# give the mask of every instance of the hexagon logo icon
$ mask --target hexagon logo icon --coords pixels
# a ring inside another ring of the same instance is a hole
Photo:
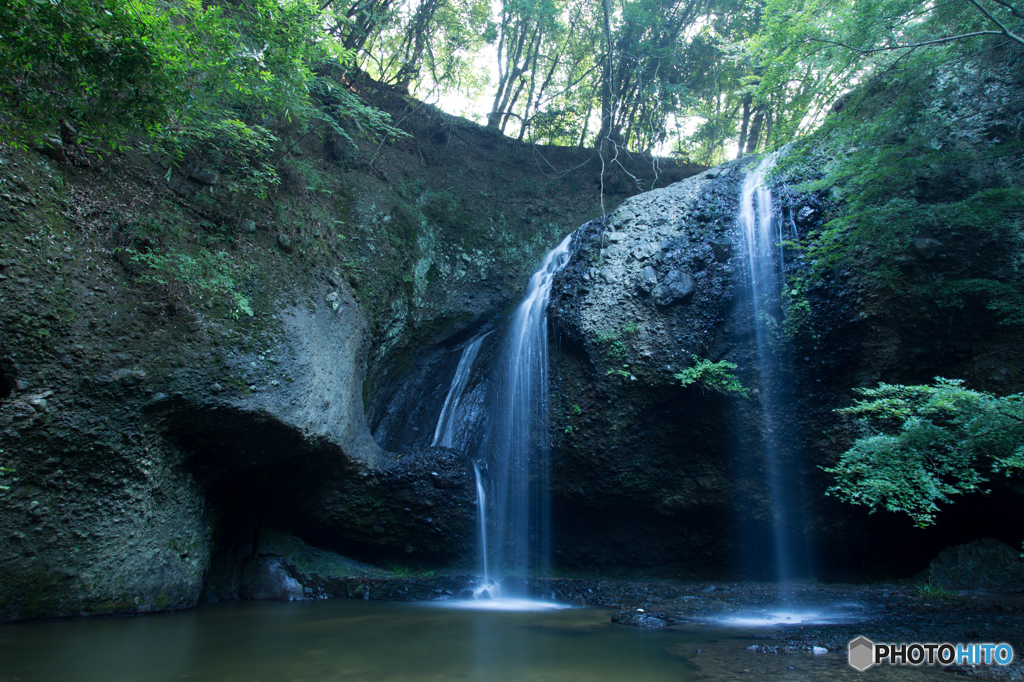
[[[874,645],[872,641],[863,636],[861,636],[849,642],[849,650],[848,661],[850,665],[859,671],[865,670],[874,664]]]

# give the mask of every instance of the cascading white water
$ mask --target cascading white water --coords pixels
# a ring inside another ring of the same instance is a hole
[[[475,476],[477,499],[477,507],[479,531],[479,545],[481,549],[481,555],[484,586],[489,586],[491,582],[489,571],[487,544],[487,497],[480,468],[481,466],[477,460],[472,460]]]
[[[465,390],[470,378],[473,365],[484,340],[489,334],[489,332],[473,339],[464,349],[441,411],[439,416],[431,446],[437,446],[455,448],[460,428],[459,409]]]
[[[484,340],[491,332],[487,332],[472,339],[463,350],[437,422],[431,446],[454,448],[466,445],[464,435],[473,427],[459,409],[467,386],[471,377],[474,364]],[[476,591],[479,598],[486,589],[489,597],[497,597],[497,585],[490,580],[487,547],[487,495],[481,468],[484,464],[474,457],[471,461],[474,470],[477,500],[478,530],[478,539],[482,564],[483,581]]]
[[[525,296],[506,328],[501,342],[487,431],[483,440],[483,453],[489,461],[489,472],[494,488],[493,516],[495,520],[493,544],[488,547],[495,559],[490,565],[503,574],[517,574],[546,567],[550,542],[548,488],[548,414],[549,410],[547,309],[554,275],[569,262],[571,234],[546,256],[539,269],[531,276]]]
[[[792,541],[801,517],[797,492],[802,488],[799,471],[785,472],[781,452],[784,431],[779,420],[782,403],[779,393],[781,381],[778,358],[769,344],[769,323],[780,323],[779,298],[784,279],[784,239],[781,222],[774,217],[771,192],[762,182],[774,163],[773,157],[767,157],[752,171],[748,171],[742,186],[738,221],[745,241],[753,322],[755,333],[762,414],[764,422],[764,448],[768,488],[771,498],[772,548],[776,580],[787,580],[806,570],[806,558]]]
[[[547,308],[554,277],[569,261],[571,234],[546,256],[539,269],[531,276],[524,298],[495,341],[494,361],[474,364],[487,334],[474,338],[463,350],[435,428],[432,445],[464,450],[473,464],[476,484],[480,550],[484,579],[475,592],[480,598],[509,597],[525,609],[529,603],[515,600],[517,589],[499,585],[501,577],[545,568],[549,543],[548,484],[548,413],[549,409]],[[491,371],[485,409],[480,409],[478,396],[470,409],[462,406],[468,386],[481,384],[474,372]],[[489,539],[488,527],[495,531]]]
[[[760,316],[764,311],[766,287],[774,287],[777,283],[776,271],[772,256],[773,246],[771,237],[772,217],[772,196],[770,190],[762,185],[765,173],[771,168],[771,156],[760,163],[756,169],[746,174],[742,187],[738,220],[745,239],[751,290],[756,315]],[[763,335],[763,326],[759,320],[755,327],[759,336]]]

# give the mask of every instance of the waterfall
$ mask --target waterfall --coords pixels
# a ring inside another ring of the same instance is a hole
[[[781,221],[774,217],[771,191],[763,185],[763,179],[774,163],[773,157],[767,157],[752,171],[748,171],[742,186],[738,221],[743,235],[747,260],[753,328],[755,332],[757,363],[763,421],[763,443],[771,516],[771,552],[776,580],[787,580],[807,571],[808,554],[797,539],[802,523],[802,472],[796,467],[787,474],[783,454],[786,432],[782,419],[786,405],[781,368],[783,351],[773,352],[769,336],[769,325],[778,325],[782,320],[780,299],[784,278],[784,240]]]
[[[464,349],[438,419],[431,445],[452,448],[457,447],[459,433],[460,419],[459,409],[465,389],[471,376],[471,371],[484,339],[488,336],[489,332],[474,338]]]
[[[550,449],[548,429],[549,406],[547,309],[554,277],[569,261],[572,234],[549,253],[529,280],[525,296],[507,323],[488,345],[487,362],[475,363],[488,332],[473,339],[463,350],[434,431],[432,445],[460,449],[470,457],[476,481],[479,543],[484,580],[476,592],[479,597],[495,597],[499,591],[490,571],[500,576],[517,576],[547,567],[549,542],[548,457]],[[481,376],[489,387],[483,409],[479,407],[479,397],[471,408],[463,405],[468,385],[479,385]],[[506,582],[499,590],[503,596],[524,596]]]
[[[472,460],[475,476],[477,499],[477,507],[479,530],[479,543],[481,556],[483,577],[483,582],[486,587],[490,584],[490,579],[488,563],[487,540],[487,502],[486,492],[481,473],[481,463],[477,460]]]
[[[571,234],[546,256],[539,269],[531,276],[525,295],[506,328],[500,345],[488,426],[483,442],[483,452],[490,462],[489,471],[494,487],[494,539],[489,551],[493,551],[495,560],[491,565],[506,575],[547,568],[549,541],[548,459],[549,451],[548,416],[549,410],[547,309],[554,275],[569,262]]]
[[[491,332],[487,332],[472,339],[463,350],[437,422],[431,446],[438,446],[450,448],[466,447],[465,436],[472,426],[470,418],[459,410],[467,386],[472,375],[473,366],[484,340]],[[478,544],[481,556],[483,580],[482,584],[475,592],[479,598],[486,589],[490,597],[496,591],[489,574],[487,532],[487,494],[481,469],[487,465],[474,457],[471,461],[474,471],[477,500],[478,530]]]

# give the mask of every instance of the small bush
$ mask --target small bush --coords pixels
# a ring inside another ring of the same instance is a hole
[[[913,386],[882,384],[873,389],[855,389],[864,398],[836,412],[857,418],[864,433],[839,459],[835,466],[822,469],[836,477],[836,483],[825,493],[851,503],[908,514],[917,526],[933,525],[940,504],[951,503],[951,496],[982,491],[990,476],[999,474],[1009,476],[1024,470],[1024,393],[1000,397],[964,388],[961,381],[936,377],[934,385]]]
[[[920,597],[927,599],[950,599],[958,596],[941,584],[935,584],[930,580],[922,584],[917,587],[917,592]]]
[[[732,373],[738,366],[734,363],[724,360],[712,363],[709,359],[701,359],[693,354],[694,365],[673,376],[680,381],[682,386],[687,386],[697,383],[704,387],[724,394],[735,393],[745,397],[749,397],[749,392]]]
[[[240,313],[252,317],[253,313],[249,299],[237,291],[235,277],[237,268],[225,252],[199,249],[195,256],[173,249],[168,249],[162,252],[141,253],[129,247],[127,252],[132,263],[144,268],[136,281],[158,285],[163,288],[166,296],[176,303],[182,304],[189,299],[208,300],[225,305],[232,309],[232,315],[237,318]]]

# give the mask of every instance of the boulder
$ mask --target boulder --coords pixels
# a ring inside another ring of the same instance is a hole
[[[286,253],[290,253],[293,251],[293,247],[291,238],[287,235],[283,233],[279,233],[277,239],[278,246]]]
[[[1005,543],[992,538],[986,538],[961,545],[948,547],[933,560],[926,572],[927,578],[934,582],[950,588],[959,589],[1006,586],[1024,583],[1024,561],[1019,550]]]
[[[663,281],[652,290],[651,294],[658,306],[667,306],[677,302],[685,300],[692,296],[695,290],[694,280],[689,274],[675,270],[668,273]]]

